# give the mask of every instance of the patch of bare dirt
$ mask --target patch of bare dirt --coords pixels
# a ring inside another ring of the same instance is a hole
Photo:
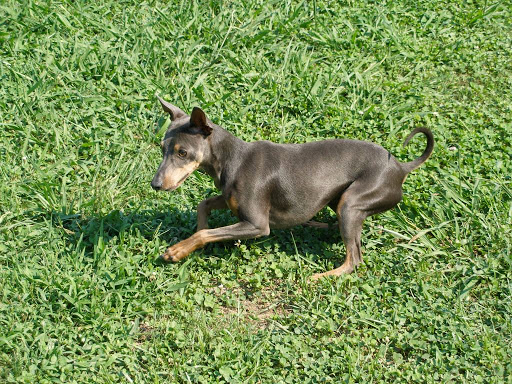
[[[139,325],[139,335],[136,341],[139,344],[143,343],[152,339],[155,328],[143,322],[142,321]]]
[[[253,292],[243,287],[228,289],[222,286],[217,286],[213,293],[222,300],[222,296],[230,294],[231,297],[236,296],[237,298],[235,305],[225,305],[221,306],[221,310],[224,315],[231,318],[235,317],[239,317],[259,330],[268,328],[272,323],[273,319],[287,316],[292,310],[286,305],[279,291],[268,287],[256,292]]]

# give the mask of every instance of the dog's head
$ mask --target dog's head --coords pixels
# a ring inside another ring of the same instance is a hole
[[[205,156],[208,147],[207,143],[207,139],[213,130],[211,121],[207,120],[205,113],[200,108],[194,107],[190,116],[177,107],[158,97],[164,111],[170,113],[171,124],[167,130],[161,144],[163,159],[151,183],[152,188],[156,190],[161,190],[170,191],[175,189],[195,170],[200,166]]]

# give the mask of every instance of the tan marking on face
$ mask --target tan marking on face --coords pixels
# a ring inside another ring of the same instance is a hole
[[[229,199],[228,198],[227,204],[231,211],[237,216],[238,216],[238,212],[239,206],[238,202],[233,194]]]
[[[194,161],[187,164],[180,168],[176,168],[169,170],[164,174],[163,181],[163,190],[169,190],[176,189],[191,173],[199,167],[200,163],[196,161]]]
[[[180,147],[180,146],[179,144],[175,144],[174,147],[174,153],[177,153],[179,151]]]

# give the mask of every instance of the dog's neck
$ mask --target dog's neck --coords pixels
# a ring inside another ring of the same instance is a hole
[[[221,189],[225,182],[223,175],[225,175],[230,163],[244,150],[248,143],[236,137],[220,126],[214,125],[212,134],[208,137],[209,143],[209,151],[200,167],[213,178],[217,188]]]

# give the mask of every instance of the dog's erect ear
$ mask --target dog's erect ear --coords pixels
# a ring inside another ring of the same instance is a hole
[[[194,107],[191,114],[190,122],[192,127],[199,128],[204,135],[207,136],[211,134],[212,130],[212,128],[207,121],[205,113],[199,108],[198,107]]]
[[[161,104],[164,111],[170,114],[170,116],[171,120],[175,120],[181,117],[186,116],[186,113],[184,112],[179,108],[167,102],[161,98],[157,95],[157,97]]]

